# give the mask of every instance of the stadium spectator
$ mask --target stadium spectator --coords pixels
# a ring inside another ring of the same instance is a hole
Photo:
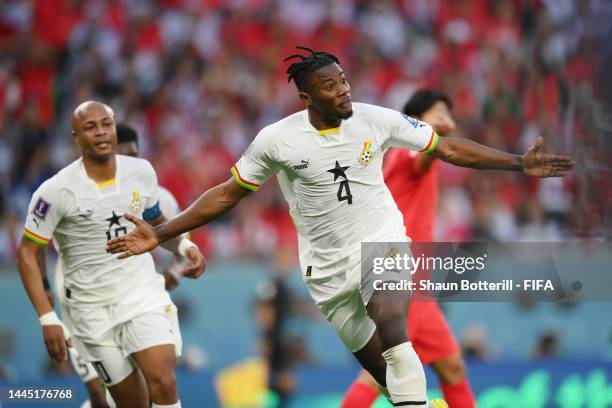
[[[388,1],[372,3],[350,0],[330,3],[324,0],[275,2],[265,0],[244,2],[196,1],[61,1],[52,7],[45,2],[14,0],[0,4],[0,219],[0,240],[10,244],[0,257],[12,263],[10,212],[17,212],[16,219],[23,219],[24,202],[40,183],[75,157],[65,118],[70,107],[86,99],[101,98],[116,109],[118,118],[135,124],[142,137],[142,153],[155,164],[160,180],[184,206],[209,186],[214,185],[253,138],[255,130],[299,108],[278,62],[297,43],[326,49],[338,55],[353,81],[355,99],[398,109],[408,91],[421,87],[443,88],[456,103],[458,135],[475,135],[477,141],[505,150],[520,152],[541,133],[553,151],[569,152],[593,164],[588,178],[577,175],[569,180],[520,182],[511,175],[490,175],[471,178],[465,170],[441,166],[440,222],[434,239],[556,240],[578,235],[582,237],[610,237],[610,216],[596,192],[610,194],[609,182],[604,176],[611,155],[600,132],[607,120],[597,100],[612,100],[604,64],[611,60],[605,47],[606,19],[612,14],[607,2],[567,0],[561,6],[546,0],[463,1],[441,0],[434,2]],[[252,205],[250,223],[267,232],[252,238],[239,211],[226,217],[222,224],[197,232],[193,239],[213,257],[268,256],[282,239],[296,240],[276,188],[268,187]]]

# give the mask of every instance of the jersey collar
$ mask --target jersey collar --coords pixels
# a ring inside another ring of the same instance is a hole
[[[338,142],[344,140],[345,128],[345,124],[346,120],[342,120],[339,127],[337,132],[329,132],[333,129],[328,129],[321,131],[315,128],[309,120],[308,110],[304,110],[302,113],[302,118],[305,126],[309,133],[313,133],[316,137],[317,141],[321,143],[325,143],[330,141],[329,136],[334,137],[334,142]]]
[[[111,184],[115,186],[114,191],[119,191],[120,187],[121,177],[120,179],[121,160],[118,154],[116,157],[116,170],[114,179],[114,183],[109,184],[108,181],[100,183],[96,183],[94,180],[89,177],[84,166],[83,162],[82,157],[79,158],[78,163],[79,175],[84,182],[91,185],[96,192],[101,196],[104,188],[112,186]]]

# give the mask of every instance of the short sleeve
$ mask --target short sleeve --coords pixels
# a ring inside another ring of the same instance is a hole
[[[149,162],[145,160],[146,165],[144,170],[145,174],[145,187],[148,193],[146,201],[143,203],[144,205],[143,219],[149,221],[158,218],[162,214],[159,199],[159,189],[157,176],[153,167]]]
[[[278,172],[278,163],[276,149],[271,140],[271,135],[263,129],[256,137],[239,160],[231,169],[232,176],[237,184],[250,190],[257,191],[262,184],[269,178]]]
[[[177,201],[171,193],[165,188],[160,186],[159,189],[159,197],[160,207],[161,211],[166,218],[169,219],[176,217],[180,212],[180,208]]]
[[[429,153],[435,150],[439,137],[428,124],[399,112],[390,109],[382,108],[382,112],[385,118],[387,129],[387,138],[385,142],[385,148],[394,146],[407,148],[414,151]]]
[[[65,205],[65,194],[59,189],[54,186],[50,179],[39,187],[34,193],[32,197],[28,208],[28,212],[23,235],[27,238],[36,243],[46,246],[50,241],[56,228],[63,217],[63,209]]]

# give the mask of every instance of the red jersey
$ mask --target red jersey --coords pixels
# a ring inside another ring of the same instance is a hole
[[[384,169],[385,182],[390,190],[395,201],[404,218],[404,223],[409,237],[415,242],[433,242],[434,221],[438,200],[438,164],[437,160],[433,162],[428,170],[423,172],[418,168],[417,157],[420,153],[400,148],[393,148],[386,154]]]

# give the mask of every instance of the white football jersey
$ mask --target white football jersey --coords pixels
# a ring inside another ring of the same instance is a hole
[[[159,199],[160,207],[162,213],[166,219],[170,219],[176,217],[181,211],[177,201],[170,191],[165,188],[161,186],[158,186]]]
[[[439,138],[429,125],[390,109],[359,103],[353,103],[353,116],[341,122],[340,128],[319,131],[312,126],[306,110],[293,114],[263,129],[231,170],[236,183],[254,191],[269,177],[276,175],[298,233],[301,269],[304,275],[316,278],[333,274],[340,264],[359,251],[361,242],[406,239],[402,216],[384,182],[382,167],[384,153],[392,146],[403,147],[418,151],[433,151]]]
[[[175,198],[169,190],[161,186],[158,186],[159,200],[159,204],[162,214],[168,219],[175,217],[180,213],[180,208]],[[64,282],[61,258],[58,258],[55,269],[54,281],[56,294],[62,303],[64,300]],[[159,250],[168,254],[170,254],[169,252],[158,247],[155,251]],[[56,243],[54,243],[55,248],[59,254],[59,249]]]
[[[134,301],[164,290],[164,279],[156,273],[152,258],[149,253],[122,260],[117,259],[117,255],[107,253],[105,247],[108,239],[128,234],[135,226],[124,218],[125,213],[149,220],[156,218],[161,214],[159,205],[157,179],[151,164],[147,160],[117,155],[117,165],[116,178],[108,182],[97,184],[86,174],[82,159],[73,162],[42,184],[32,197],[25,226],[24,236],[44,246],[52,239],[58,250],[65,287],[71,294],[64,299],[66,304],[91,303],[110,304],[127,297]]]

